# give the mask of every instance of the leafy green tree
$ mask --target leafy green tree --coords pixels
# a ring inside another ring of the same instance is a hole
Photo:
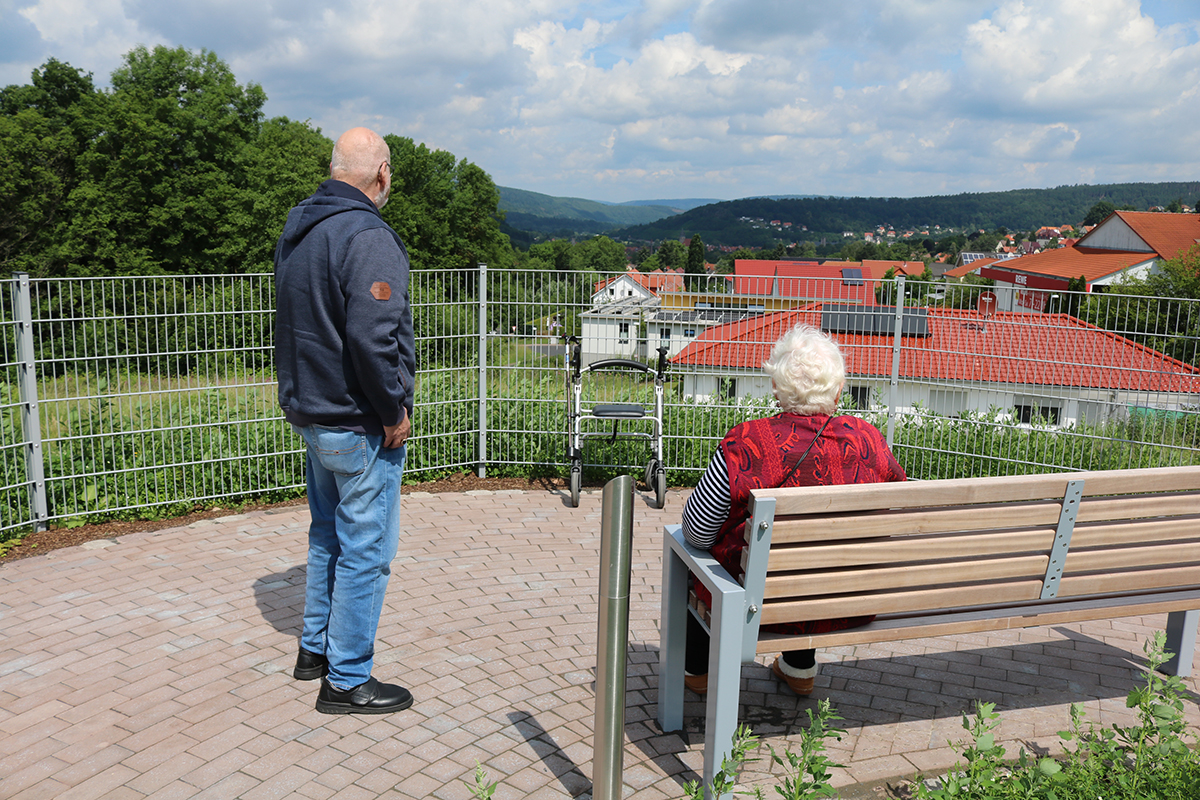
[[[1141,278],[1124,278],[1117,281],[1107,295],[1135,295],[1114,303],[1106,296],[1098,297],[1088,296],[1079,309],[1078,316],[1100,327],[1114,331],[1187,363],[1200,367],[1200,319],[1190,304],[1179,300],[1200,300],[1200,243],[1172,258],[1159,262],[1157,273]]]
[[[528,263],[518,262],[517,266],[524,269],[566,271],[571,269],[571,254],[572,246],[571,242],[561,239],[557,239],[532,245],[528,251]]]
[[[64,250],[68,274],[148,274],[164,272],[236,272],[245,269],[239,257],[230,257],[241,249],[222,238],[226,211],[238,203],[241,152],[257,134],[265,95],[259,85],[240,86],[228,66],[210,51],[194,54],[181,47],[173,49],[160,46],[151,51],[142,46],[132,50],[112,76],[113,89],[101,119],[104,133],[79,158],[81,181],[72,196],[73,218],[65,231]]]
[[[1083,220],[1083,224],[1089,226],[1097,225],[1117,210],[1115,204],[1107,200],[1100,200],[1092,206]]]
[[[676,240],[667,240],[662,242],[656,254],[657,254],[665,269],[675,270],[685,268],[687,259],[687,252],[682,243]]]
[[[685,270],[687,288],[691,291],[698,291],[705,276],[706,249],[700,235],[698,234],[693,236],[689,245]]]
[[[393,172],[392,198],[382,212],[384,218],[404,239],[415,269],[452,270],[473,270],[480,262],[496,268],[510,267],[513,263],[509,241],[500,229],[499,192],[491,178],[479,167],[446,151],[432,150],[405,137],[386,135],[385,139],[391,151]]]
[[[32,73],[32,84],[0,88],[0,265],[10,270],[25,270],[38,275],[54,271],[54,253],[62,237],[61,230],[69,218],[68,200],[78,183],[76,160],[97,131],[96,112],[105,97],[94,88],[91,75],[53,59]]]
[[[273,268],[273,251],[290,208],[311,194],[318,185],[328,177],[328,167],[332,151],[332,141],[308,123],[277,117],[263,123],[257,136],[242,149],[237,167],[242,184],[237,201],[230,206],[223,224],[222,242],[217,249],[220,259],[227,263],[242,262],[246,272],[270,272]]]
[[[576,271],[610,272],[624,272],[627,264],[624,246],[606,236],[598,236],[574,245],[571,251],[569,260],[570,268]]]
[[[52,233],[61,219],[62,207],[73,185],[75,155],[77,143],[68,131],[33,109],[23,109],[13,115],[0,116],[0,150],[5,156],[0,162],[0,264],[6,271],[27,270],[36,273],[44,271],[45,258],[54,241]]]

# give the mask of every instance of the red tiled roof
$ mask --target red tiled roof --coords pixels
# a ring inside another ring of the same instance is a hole
[[[1124,251],[1083,248],[1077,246],[1052,249],[991,265],[1016,272],[1072,279],[1083,276],[1088,283],[1122,271],[1132,266],[1148,260],[1153,254]],[[971,265],[976,267],[980,262]]]
[[[958,278],[971,274],[977,271],[981,268],[996,263],[997,259],[978,259],[969,263],[958,266],[945,272],[943,276]]]
[[[861,262],[864,276],[869,279],[882,280],[888,270],[894,268],[898,274],[902,274],[909,278],[919,276],[924,272],[925,266],[924,262],[877,260],[866,259]]]
[[[887,271],[894,268],[898,273],[916,277],[925,270],[924,262],[869,260],[861,262],[827,261],[823,263],[812,261],[783,261],[740,259],[735,261],[734,292],[740,295],[774,296],[799,300],[825,300],[869,304],[874,304],[874,297],[869,284],[843,284],[844,270],[857,268],[865,282],[882,280]]]
[[[1173,259],[1200,240],[1200,215],[1175,213],[1118,211],[1114,213],[1125,222],[1157,253],[1164,259]]]
[[[625,274],[640,285],[655,294],[667,291],[680,291],[683,287],[682,269],[678,272],[668,270],[664,272],[657,269],[653,272],[648,274],[643,273],[631,267]],[[601,290],[623,276],[616,276],[596,282],[593,294]]]
[[[928,309],[929,337],[901,337],[900,376],[907,379],[1082,387],[1138,391],[1200,393],[1200,370],[1149,348],[1065,314],[998,313],[986,319],[975,310]],[[787,330],[800,322],[817,327],[821,322],[821,303],[798,309],[764,315],[707,329],[671,360],[676,365],[756,369],[765,361],[774,342]],[[843,350],[848,376],[890,377],[892,357],[891,335],[833,333]]]

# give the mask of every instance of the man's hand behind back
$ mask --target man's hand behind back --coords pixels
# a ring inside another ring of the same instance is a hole
[[[384,447],[391,449],[399,448],[403,445],[409,436],[411,431],[411,418],[405,409],[405,417],[401,422],[393,426],[384,426]]]

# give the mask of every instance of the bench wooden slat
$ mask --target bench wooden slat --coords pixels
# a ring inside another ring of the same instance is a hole
[[[881,618],[867,626],[825,634],[798,636],[763,633],[757,647],[758,653],[776,653],[784,650],[818,648],[982,632],[1112,618],[1116,616],[1136,616],[1192,610],[1200,603],[1200,592],[1190,590],[1140,598],[1135,601],[1122,597],[1085,601],[1062,602],[1039,609],[1022,609],[1020,615],[1014,616],[1012,609],[993,609],[910,617]]]
[[[1166,486],[1178,491],[1200,491],[1200,466],[1123,470],[1042,475],[937,480],[905,483],[861,484],[818,487],[820,491],[811,491],[812,486],[793,489],[753,490],[752,495],[772,496],[776,502],[776,516],[854,511],[883,507],[893,509],[930,506],[1043,500],[1063,496],[1069,481],[1085,481],[1085,496],[1159,492]]]
[[[771,539],[776,545],[826,540],[840,541],[891,535],[946,533],[981,528],[1024,528],[1047,525],[1056,527],[1061,508],[1061,500],[998,504],[988,504],[905,510],[806,515],[786,517],[776,516]],[[1076,523],[1113,520],[1192,515],[1200,506],[1200,491],[1152,496],[1126,496],[1085,498],[1080,505]]]
[[[881,568],[848,570],[842,573],[770,574],[766,580],[765,599],[783,598],[818,597],[830,594],[900,589],[969,581],[1004,580],[1025,578],[1043,580],[1049,561],[1049,555],[1033,555],[1021,557],[993,559],[984,561],[954,562]]]
[[[1200,542],[1190,540],[1171,544],[1166,544],[1098,550],[1079,550],[1072,548],[1068,553],[1063,574],[1097,571],[1115,571],[1129,568],[1174,565],[1181,565],[1191,562],[1200,562]]]
[[[1176,587],[1200,585],[1200,563],[1187,566],[1156,570],[1139,570],[1077,576],[1063,575],[1058,593],[1059,597],[1070,597],[1161,589]]]
[[[802,572],[769,571],[765,583],[764,599],[794,598],[909,588],[934,585],[1044,577],[1049,563],[1048,546],[1043,554],[984,559],[963,559],[964,551],[955,546],[953,559],[925,564],[893,547],[896,556],[909,556],[899,560],[903,566],[862,567],[862,560],[854,565],[860,568],[833,572],[824,567],[819,571],[811,564]],[[1200,562],[1200,543],[1188,540],[1179,543],[1087,551],[1069,550],[1064,573],[1068,575],[1079,572],[1116,571],[1140,567],[1159,567],[1174,569],[1190,562]],[[946,543],[942,542],[940,553],[932,547],[921,548],[931,558],[947,554]]]
[[[1018,553],[1049,552],[1055,533],[1055,528],[1043,528],[1030,531],[1008,531],[957,536],[895,537],[866,542],[852,542],[840,545],[825,545],[794,547],[772,547],[769,556],[768,573],[806,569],[821,569],[873,564],[905,563],[943,558],[951,551],[958,557],[994,556]]]
[[[886,591],[763,602],[762,625],[792,621],[832,619],[875,614],[882,609],[898,613],[1037,601],[1041,597],[1042,580],[1028,580],[976,585],[943,586],[903,591]],[[1200,565],[1157,570],[1137,570],[1126,572],[1062,577],[1057,596],[1064,598],[1158,590],[1179,587],[1200,585]]]
[[[1042,591],[1042,580],[1027,580],[982,586],[965,586],[927,588],[918,590],[813,598],[806,598],[800,601],[773,601],[764,603],[762,609],[762,625],[794,621],[835,619],[875,614],[884,609],[893,612],[907,612],[954,608],[960,608],[964,606],[1037,601]]]
[[[1000,530],[950,535],[896,536],[832,545],[825,544],[793,546],[778,545],[773,541],[768,564],[768,572],[845,567],[866,564],[886,564],[939,559],[952,552],[955,558],[982,557],[1050,551],[1056,531],[1056,527],[1042,527],[1028,530]],[[1107,546],[1200,539],[1200,515],[1162,519],[1079,524],[1074,529],[1071,552],[1081,549]],[[746,565],[743,551],[743,570]]]

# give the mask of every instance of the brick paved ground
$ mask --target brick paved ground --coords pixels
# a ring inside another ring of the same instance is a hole
[[[0,798],[444,798],[464,798],[477,761],[500,783],[497,799],[582,797],[590,794],[600,501],[598,489],[572,510],[560,493],[510,492],[404,496],[404,531],[380,628],[376,676],[408,685],[418,700],[412,710],[380,717],[324,716],[312,709],[317,685],[291,679],[302,600],[307,511],[301,508],[251,513],[66,549],[0,566]],[[1153,617],[994,634],[921,640],[823,653],[816,697],[829,697],[844,717],[847,734],[832,754],[848,766],[836,775],[840,786],[945,769],[955,758],[946,741],[961,739],[960,716],[975,698],[996,702],[1003,715],[1001,740],[1010,747],[1056,748],[1070,702],[1082,702],[1097,723],[1130,720],[1123,698],[1135,684],[1143,639],[1165,620]],[[685,734],[661,734],[654,723],[661,525],[679,518],[683,497],[673,491],[665,511],[653,510],[638,496],[635,514],[625,772],[626,796],[647,800],[680,796],[702,760],[702,704],[692,702]],[[760,663],[745,667],[742,718],[777,749],[794,740],[812,700],[798,700]],[[771,784],[769,759],[745,773],[747,784]]]

